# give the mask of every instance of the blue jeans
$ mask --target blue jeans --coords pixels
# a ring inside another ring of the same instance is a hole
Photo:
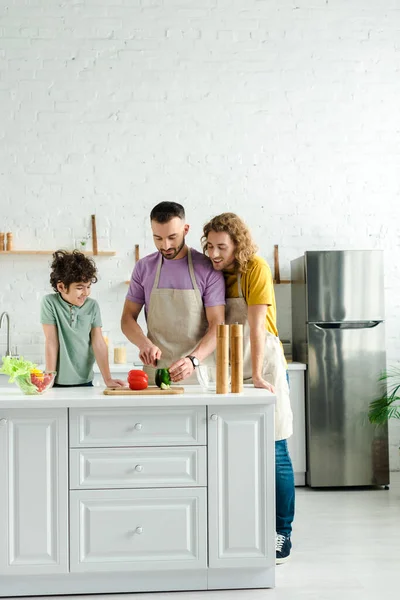
[[[292,523],[294,518],[295,508],[295,497],[294,474],[292,464],[288,450],[287,444],[287,440],[280,440],[275,442],[275,466],[276,488],[276,532],[287,537],[291,537],[292,527]]]
[[[292,523],[294,519],[295,509],[295,495],[294,474],[292,464],[287,445],[287,440],[280,440],[275,442],[275,466],[276,488],[276,532],[290,538],[292,530]],[[287,370],[286,377],[289,385],[289,375]]]

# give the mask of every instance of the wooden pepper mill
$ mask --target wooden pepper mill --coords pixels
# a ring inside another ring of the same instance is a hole
[[[13,249],[13,234],[10,232],[9,231],[6,235],[6,251],[12,251]]]
[[[217,363],[216,372],[216,394],[227,394],[229,391],[229,326],[221,323],[217,328],[216,363]]]
[[[243,325],[238,323],[230,324],[230,346],[231,368],[231,393],[241,393],[243,390]]]

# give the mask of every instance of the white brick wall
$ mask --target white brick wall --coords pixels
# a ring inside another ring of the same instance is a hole
[[[399,171],[400,113],[397,106],[400,95],[400,0],[141,0],[0,0],[0,231],[12,231],[17,249],[69,247],[88,233],[91,213],[97,214],[100,249],[115,248],[117,257],[97,259],[101,278],[92,294],[101,302],[104,324],[114,342],[120,340],[119,318],[132,265],[134,244],[140,244],[141,254],[153,251],[147,216],[153,205],[166,198],[183,202],[192,226],[190,242],[197,247],[203,222],[214,214],[228,209],[240,213],[252,228],[263,255],[271,262],[274,242],[280,244],[282,277],[289,275],[289,261],[307,249],[376,248],[385,249],[387,320],[387,349],[390,362],[398,360],[400,350]],[[25,355],[40,361],[43,357],[43,340],[38,318],[39,300],[48,290],[48,257],[4,256],[0,258],[0,309],[11,312],[13,341]],[[290,290],[279,289],[281,334],[290,335]],[[400,428],[393,425],[391,455],[393,467],[400,468],[398,451]],[[0,333],[0,350],[4,350],[4,335]]]

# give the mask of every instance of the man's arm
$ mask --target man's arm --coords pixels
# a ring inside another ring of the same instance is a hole
[[[148,339],[143,332],[137,321],[143,305],[133,302],[129,300],[125,300],[125,302],[121,319],[121,327],[122,331],[129,341],[138,347],[140,360],[146,365],[156,366],[157,362],[156,361],[161,358],[161,350]]]
[[[208,323],[208,327],[206,332],[193,351],[192,355],[197,357],[200,362],[201,362],[211,354],[215,350],[216,344],[216,335],[217,325],[223,323],[225,319],[225,305],[218,305],[220,306],[206,307],[205,310],[206,316]],[[172,381],[177,382],[190,376],[193,372],[194,368],[191,360],[185,357],[182,357],[171,365],[169,369]]]
[[[59,347],[59,342],[58,335],[57,326],[53,324],[44,324],[42,325],[45,337],[45,367],[47,371],[54,371],[56,370]]]
[[[258,388],[265,388],[274,393],[274,387],[263,379],[262,375],[264,360],[265,336],[265,325],[268,305],[262,304],[260,305],[252,305],[248,306],[248,319],[250,331],[251,356],[252,364],[252,377],[254,386]]]

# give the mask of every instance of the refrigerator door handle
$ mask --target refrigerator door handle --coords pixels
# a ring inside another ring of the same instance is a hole
[[[344,329],[368,329],[373,328],[383,322],[382,320],[374,320],[372,321],[348,322],[323,323],[311,323],[314,327],[321,330]]]

